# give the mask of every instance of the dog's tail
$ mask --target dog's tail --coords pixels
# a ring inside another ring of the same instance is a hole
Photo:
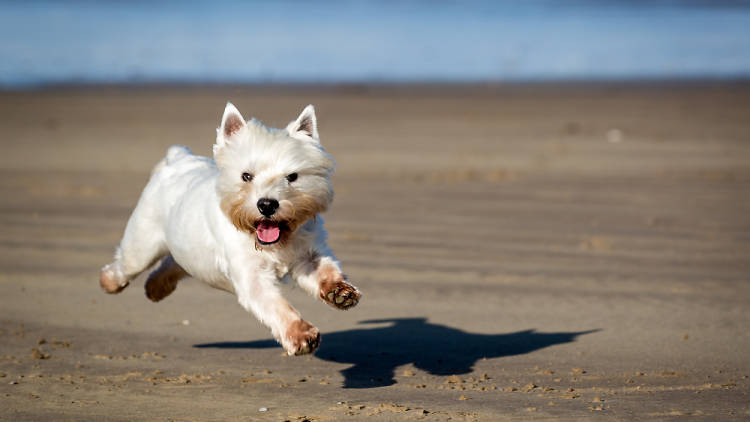
[[[179,145],[174,145],[170,147],[169,146],[166,156],[157,163],[151,171],[151,175],[153,175],[163,168],[165,166],[174,162],[187,155],[192,155],[191,151],[188,147]]]

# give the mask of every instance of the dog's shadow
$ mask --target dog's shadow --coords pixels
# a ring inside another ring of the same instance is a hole
[[[457,375],[471,372],[476,361],[483,358],[494,358],[524,354],[550,346],[574,341],[577,336],[598,331],[540,333],[533,330],[526,330],[504,334],[476,334],[438,324],[429,323],[426,318],[401,318],[363,321],[359,324],[388,324],[387,326],[371,328],[360,328],[324,334],[322,344],[314,356],[325,360],[353,364],[340,372],[345,376],[344,388],[368,388],[386,386],[396,383],[394,376],[395,369],[401,365],[410,364],[433,375]],[[249,342],[224,342],[194,345],[199,348],[266,348],[279,347],[275,341],[269,339]]]

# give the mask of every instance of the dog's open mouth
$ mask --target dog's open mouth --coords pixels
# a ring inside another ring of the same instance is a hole
[[[261,220],[256,226],[256,235],[260,244],[267,245],[274,244],[280,240],[282,231],[284,227],[283,223],[270,220]]]

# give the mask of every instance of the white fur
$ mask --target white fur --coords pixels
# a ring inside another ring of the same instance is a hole
[[[227,198],[239,198],[240,207],[249,214],[257,215],[256,204],[259,198],[275,198],[284,207],[293,207],[301,194],[324,207],[331,203],[333,192],[329,181],[335,164],[320,145],[314,108],[309,106],[283,130],[267,128],[255,120],[246,122],[232,104],[227,104],[214,147],[214,160],[194,155],[185,146],[172,146],[155,168],[130,218],[113,263],[104,267],[102,277],[114,280],[121,290],[132,279],[163,257],[169,255],[189,274],[216,288],[236,294],[240,304],[268,326],[289,354],[306,353],[305,345],[290,337],[287,331],[292,323],[301,320],[299,313],[291,307],[281,295],[276,283],[287,275],[312,295],[320,296],[321,267],[340,275],[340,265],[327,245],[322,217],[314,216],[299,224],[283,244],[261,245],[252,233],[235,227],[221,204]],[[253,173],[251,185],[241,179],[243,171]],[[298,179],[290,183],[285,176],[297,172]],[[227,133],[227,127],[237,122],[241,122],[232,133]]]

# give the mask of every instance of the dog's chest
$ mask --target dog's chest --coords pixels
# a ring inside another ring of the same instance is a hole
[[[290,266],[288,265],[280,265],[275,268],[275,272],[278,279],[282,279],[283,278],[288,274],[290,270]]]
[[[263,253],[264,257],[265,265],[271,268],[278,279],[281,279],[291,271],[294,261],[294,256],[288,251],[280,250],[282,251],[275,251],[271,253]]]

